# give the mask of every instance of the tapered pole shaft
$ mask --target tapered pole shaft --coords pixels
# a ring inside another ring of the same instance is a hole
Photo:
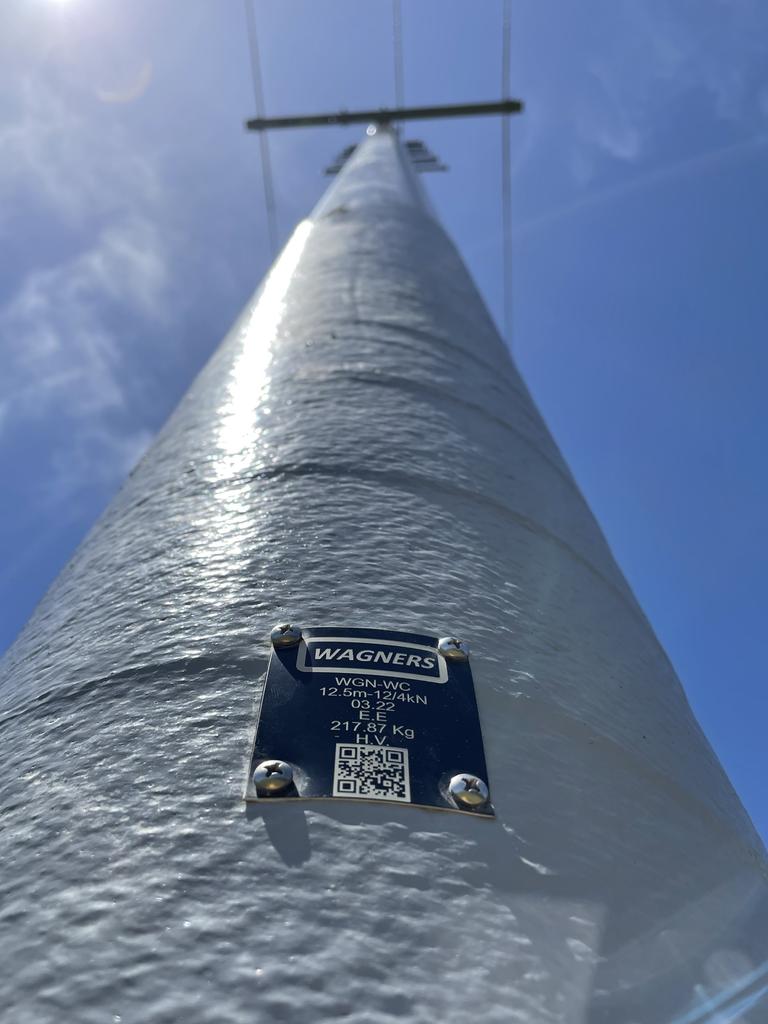
[[[707,1020],[741,999],[743,1021],[759,1021],[767,935],[764,853],[749,821],[691,713],[683,691],[544,425],[453,245],[426,204],[395,133],[382,127],[359,147],[309,219],[299,224],[270,273],[134,473],[53,586],[2,665],[0,689],[0,912],[5,1014],[14,1024],[292,1021],[666,1024]],[[338,800],[248,807],[241,800],[272,627],[276,621],[408,629],[469,639],[497,821],[389,804]]]

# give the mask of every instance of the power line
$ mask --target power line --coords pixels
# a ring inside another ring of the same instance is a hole
[[[401,0],[393,0],[393,49],[395,96],[395,105],[398,109],[404,105],[404,80],[402,45],[402,21]]]
[[[259,136],[260,146],[260,158],[271,253],[273,259],[277,253],[277,222],[270,149],[268,135],[263,131]],[[254,4],[255,0],[243,0],[246,20],[253,86],[257,117],[264,119],[265,109],[261,69]]]
[[[511,166],[509,117],[501,116],[501,187],[502,193],[503,275],[504,331],[507,343],[511,346],[512,332],[511,274],[512,268],[511,231]],[[503,0],[502,17],[502,42],[501,95],[504,100],[509,96],[510,84],[511,0]]]

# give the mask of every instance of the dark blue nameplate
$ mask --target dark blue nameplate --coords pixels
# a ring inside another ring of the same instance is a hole
[[[486,787],[488,778],[470,663],[439,653],[437,637],[390,630],[341,627],[303,629],[298,645],[273,647],[263,693],[245,797],[259,802],[301,798],[335,798],[383,801],[493,816],[491,801],[469,805],[451,794],[452,780],[464,776],[468,786]],[[252,773],[265,763],[272,778],[257,791]],[[269,766],[274,762],[290,767],[292,783],[280,788],[281,768]]]

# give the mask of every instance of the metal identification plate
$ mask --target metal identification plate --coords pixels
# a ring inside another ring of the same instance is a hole
[[[302,629],[284,624],[272,630],[273,649],[267,673],[245,795],[246,800],[329,798],[372,800],[467,812],[492,818],[486,763],[467,645],[459,640],[391,630],[339,627]]]

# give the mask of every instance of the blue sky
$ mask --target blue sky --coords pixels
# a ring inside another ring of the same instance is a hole
[[[579,4],[520,0],[513,3],[512,93],[526,99],[526,114],[512,121],[514,242],[513,349],[524,376],[686,688],[694,709],[762,834],[768,836],[764,638],[768,478],[765,444],[768,115],[768,8],[762,0],[584,0]],[[8,645],[209,355],[270,262],[256,141],[241,126],[254,112],[241,0],[3,0],[0,10],[0,372],[0,650]],[[394,89],[390,0],[257,0],[267,110],[289,112],[392,103]],[[498,121],[420,123],[414,130],[451,168],[428,181],[435,204],[499,322],[502,308]],[[501,3],[403,0],[406,101],[449,102],[497,97],[500,87]],[[272,143],[281,240],[320,195],[326,163],[359,133],[353,128],[275,134]]]

